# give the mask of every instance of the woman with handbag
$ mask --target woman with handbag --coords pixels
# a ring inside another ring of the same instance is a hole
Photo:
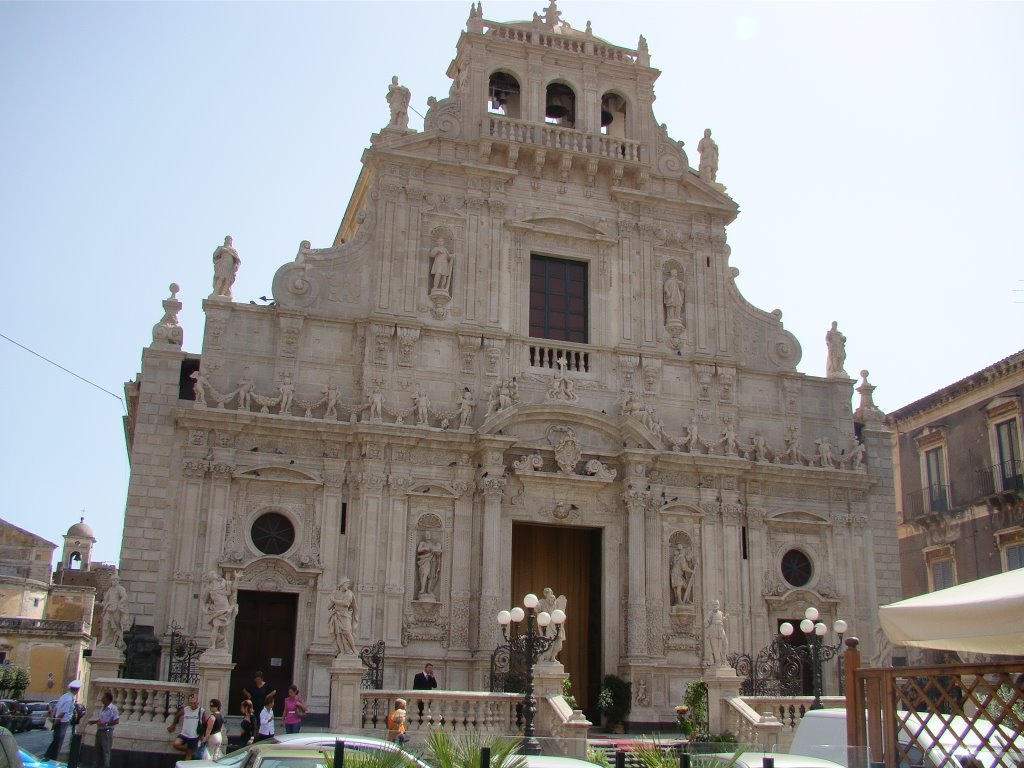
[[[284,716],[283,720],[286,733],[300,733],[301,723],[306,714],[307,709],[297,687],[293,685],[288,688],[288,694],[284,701]]]

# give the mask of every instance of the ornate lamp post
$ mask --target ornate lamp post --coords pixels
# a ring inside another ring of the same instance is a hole
[[[803,651],[808,655],[812,667],[814,700],[809,709],[823,709],[821,700],[822,692],[822,662],[829,660],[840,653],[842,646],[842,637],[849,627],[842,618],[833,623],[833,628],[839,638],[837,645],[823,645],[823,637],[828,633],[828,627],[822,622],[818,621],[819,611],[812,606],[806,609],[804,618],[800,623],[800,628],[805,637],[807,645],[806,649],[801,648],[796,650]],[[785,621],[780,627],[780,633],[788,639],[795,631],[791,623]]]
[[[534,723],[537,707],[534,691],[534,668],[536,663],[560,637],[562,624],[567,616],[562,610],[556,609],[550,613],[536,610],[540,599],[534,594],[530,593],[523,598],[525,609],[518,607],[498,612],[497,621],[501,626],[503,635],[511,651],[523,654],[527,667],[527,676],[524,697],[524,733],[521,750],[524,755],[541,755],[541,746],[536,737]],[[550,635],[545,634],[547,627],[555,624],[554,632]],[[520,632],[519,625],[526,618],[525,632]]]

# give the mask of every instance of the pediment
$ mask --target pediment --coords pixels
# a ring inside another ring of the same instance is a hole
[[[808,525],[815,525],[820,526],[829,524],[829,520],[822,516],[803,510],[787,510],[766,518],[765,522],[769,525],[789,524]]]
[[[303,484],[322,484],[320,478],[292,466],[264,465],[238,469],[234,474],[234,478],[269,481],[298,483]]]
[[[601,453],[618,452],[623,444],[622,431],[616,418],[578,406],[562,402],[525,405],[517,405],[494,414],[480,427],[480,434],[502,435],[515,437],[522,447],[552,447],[547,436],[553,425],[571,426],[578,438],[584,451]]]
[[[575,238],[590,241],[596,240],[610,244],[616,243],[616,238],[606,233],[601,229],[587,222],[580,217],[547,215],[540,215],[506,223],[509,229],[553,236]]]

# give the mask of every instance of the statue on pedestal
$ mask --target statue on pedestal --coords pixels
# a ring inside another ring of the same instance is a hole
[[[726,629],[727,615],[721,610],[719,601],[715,600],[712,604],[712,611],[708,614],[705,624],[708,628],[708,637],[713,666],[722,666],[727,664],[728,640]]]
[[[123,634],[127,627],[127,609],[128,599],[126,591],[119,581],[119,577],[115,573],[101,603],[102,618],[100,646],[113,646],[122,651],[126,648],[123,638]]]
[[[335,641],[335,645],[339,656],[347,655],[356,656],[357,652],[353,631],[358,624],[356,598],[351,589],[352,581],[347,578],[343,578],[337,589],[331,596],[329,604],[329,626]]]
[[[390,109],[390,118],[389,127],[408,129],[408,109],[412,94],[408,88],[399,84],[397,76],[393,76],[387,92],[386,99]]]
[[[224,238],[224,244],[218,247],[213,253],[214,276],[212,297],[232,298],[231,289],[235,280],[241,261],[237,251],[233,246],[233,238],[229,235]]]
[[[837,321],[833,321],[830,329],[826,334],[825,338],[827,347],[826,378],[850,378],[844,368],[846,356],[846,336],[839,331]]]
[[[237,579],[232,580],[226,579],[214,571],[209,571],[204,578],[201,600],[201,606],[211,630],[211,649],[227,649],[228,631],[238,611],[237,600]]]

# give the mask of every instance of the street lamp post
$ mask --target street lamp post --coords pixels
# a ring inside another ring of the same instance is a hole
[[[847,622],[841,619],[834,622],[833,628],[839,638],[835,646],[823,645],[823,637],[828,633],[828,627],[819,620],[819,611],[812,606],[806,609],[804,618],[799,625],[805,637],[807,645],[806,651],[812,668],[814,699],[810,707],[812,710],[824,708],[821,701],[822,692],[822,662],[830,659],[838,654],[842,646],[842,637],[848,627]],[[791,623],[785,621],[780,627],[780,633],[788,639],[795,631]]]
[[[521,653],[525,659],[527,667],[527,676],[524,697],[524,733],[521,750],[524,755],[541,755],[541,748],[535,734],[535,719],[537,704],[534,692],[534,668],[536,663],[559,638],[566,615],[560,608],[550,612],[536,610],[540,599],[534,594],[530,593],[523,598],[525,609],[518,607],[498,612],[497,619],[510,651]],[[548,636],[545,631],[553,623],[555,628],[554,632]],[[520,632],[519,625],[526,618],[525,632]]]

